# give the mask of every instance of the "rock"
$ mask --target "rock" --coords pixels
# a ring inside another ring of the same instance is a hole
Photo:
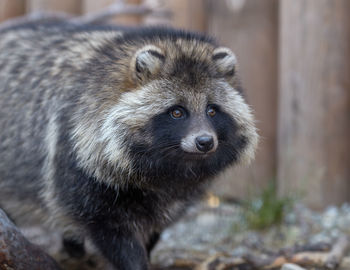
[[[299,266],[295,264],[289,263],[287,263],[283,265],[281,269],[282,270],[306,270],[306,269]]]
[[[60,268],[56,262],[39,247],[29,242],[22,234],[19,230],[9,219],[6,215],[4,211],[0,209],[0,269],[3,270],[59,270]]]
[[[337,207],[333,206],[329,206],[325,211],[323,215],[322,222],[323,227],[326,229],[331,229],[335,227],[336,227],[339,216],[339,210]]]

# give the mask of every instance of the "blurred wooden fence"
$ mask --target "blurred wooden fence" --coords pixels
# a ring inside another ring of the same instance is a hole
[[[350,1],[346,0],[222,0],[129,0],[124,2],[135,4],[144,3],[169,9],[174,15],[170,18],[147,16],[119,16],[112,21],[119,24],[146,25],[157,23],[168,24],[187,29],[205,32],[216,37],[222,44],[233,49],[239,60],[242,80],[246,90],[248,100],[255,110],[261,140],[256,159],[250,167],[231,170],[221,177],[219,184],[215,185],[214,192],[224,197],[244,197],[247,193],[261,190],[269,181],[276,181],[280,194],[298,192],[311,207],[319,208],[331,203],[339,204],[350,199],[350,42]],[[78,14],[91,13],[102,9],[115,2],[114,0],[0,0],[0,21],[27,13],[39,11],[57,11]]]

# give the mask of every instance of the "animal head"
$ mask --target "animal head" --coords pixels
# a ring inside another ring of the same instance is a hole
[[[165,39],[148,40],[135,44],[126,44],[123,50],[129,52],[128,56],[121,60],[122,69],[115,76],[123,77],[115,87],[120,89],[113,90],[113,86],[109,87],[109,97],[116,96],[112,92],[118,93],[117,97],[107,101],[103,114],[96,128],[96,134],[87,139],[90,151],[81,151],[82,155],[86,155],[95,162],[104,164],[101,168],[127,172],[130,178],[155,179],[199,179],[214,175],[230,165],[243,162],[248,162],[253,158],[258,139],[251,109],[246,103],[242,95],[237,74],[238,67],[236,57],[230,49],[217,46],[211,42],[190,38]],[[96,174],[103,174],[102,169]]]

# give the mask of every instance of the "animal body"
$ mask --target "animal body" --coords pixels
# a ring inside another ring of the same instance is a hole
[[[102,254],[118,269],[148,270],[147,254],[156,241],[158,234],[182,213],[187,206],[198,199],[215,176],[231,165],[249,161],[253,156],[258,141],[252,113],[241,92],[238,78],[236,57],[229,49],[218,46],[214,40],[202,35],[166,28],[148,28],[122,29],[104,26],[78,26],[59,23],[54,25],[23,25],[0,30],[0,205],[15,222],[28,224],[40,220],[48,221],[71,237],[64,244],[73,254],[76,248],[81,256],[83,237],[89,237]]]

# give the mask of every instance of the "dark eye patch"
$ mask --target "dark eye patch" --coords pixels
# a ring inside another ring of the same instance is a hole
[[[176,106],[172,107],[172,108],[168,110],[170,115],[173,119],[178,120],[186,118],[188,114],[187,113],[186,109],[185,109],[181,106]]]

